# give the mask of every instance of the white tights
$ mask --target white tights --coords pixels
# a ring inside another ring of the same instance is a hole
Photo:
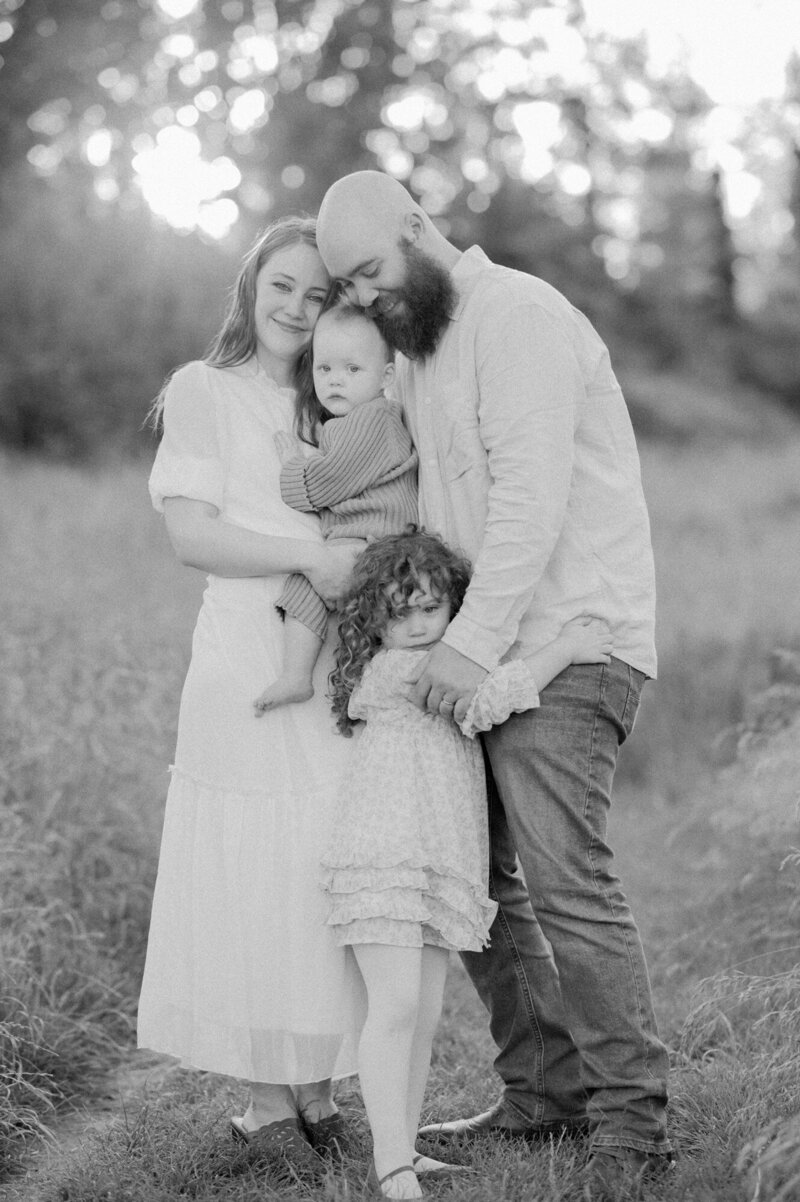
[[[447,950],[436,947],[415,948],[373,944],[356,944],[352,948],[367,989],[368,1010],[359,1045],[359,1079],[373,1139],[375,1167],[379,1178],[400,1166],[412,1164],[416,1135],[430,1064],[432,1041],[440,1018],[448,958]],[[396,1179],[396,1191],[387,1183],[393,1197],[420,1197],[417,1185],[408,1183],[409,1174]]]

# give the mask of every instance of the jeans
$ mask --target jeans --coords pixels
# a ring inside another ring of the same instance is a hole
[[[499,1051],[494,1064],[504,1082],[504,1098],[511,1111],[541,1129],[589,1120],[592,1148],[633,1148],[646,1153],[668,1153],[666,1119],[668,1055],[658,1036],[640,936],[616,874],[605,834],[618,749],[633,727],[645,676],[616,658],[609,664],[571,666],[542,691],[540,708],[514,715],[485,735],[492,847],[491,891],[500,906],[491,933],[491,946],[483,953],[464,953],[462,959],[489,1013],[491,1032]]]

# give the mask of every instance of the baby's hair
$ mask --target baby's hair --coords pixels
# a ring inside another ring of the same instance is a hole
[[[339,730],[346,736],[351,735],[353,723],[348,714],[348,700],[361,679],[366,666],[380,648],[387,623],[402,614],[403,604],[397,604],[398,593],[405,604],[421,586],[421,576],[428,576],[433,597],[451,602],[451,617],[459,610],[469,583],[471,566],[464,556],[450,548],[437,536],[412,526],[405,533],[382,537],[369,544],[356,560],[348,590],[340,604],[339,637],[335,666],[329,677],[330,695]]]
[[[313,339],[300,358],[296,376],[297,388],[295,406],[295,430],[302,440],[314,446],[318,445],[318,430],[331,416],[320,403],[316,396],[313,379]],[[387,364],[393,360],[393,350],[373,319],[361,308],[343,299],[340,285],[334,281],[320,313],[317,324],[323,317],[341,323],[361,321],[370,325],[378,332],[384,348]]]

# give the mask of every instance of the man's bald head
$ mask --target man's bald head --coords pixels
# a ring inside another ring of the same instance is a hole
[[[336,277],[349,277],[360,263],[390,245],[396,247],[401,238],[410,236],[413,224],[425,229],[431,227],[430,220],[403,185],[391,176],[377,171],[360,171],[348,175],[335,182],[324,195],[317,220],[317,239],[319,250],[330,273]]]
[[[364,171],[347,175],[330,187],[323,200],[317,220],[317,245],[329,273],[344,286],[345,296],[368,312],[391,345],[414,359],[432,353],[450,317],[454,301],[454,287],[449,274],[460,253],[447,241],[401,183],[389,175],[374,171]]]

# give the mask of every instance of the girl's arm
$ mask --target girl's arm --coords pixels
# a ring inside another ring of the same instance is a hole
[[[164,499],[164,517],[170,541],[180,562],[218,576],[229,578],[256,577],[296,572],[305,574],[315,590],[325,599],[335,600],[346,588],[354,560],[363,548],[360,543],[336,546],[305,540],[266,535],[225,522],[213,504],[175,495]]]
[[[604,620],[586,615],[582,615],[566,623],[553,641],[524,658],[537,689],[541,691],[569,665],[584,663],[609,663],[613,649],[613,641],[607,624]]]

